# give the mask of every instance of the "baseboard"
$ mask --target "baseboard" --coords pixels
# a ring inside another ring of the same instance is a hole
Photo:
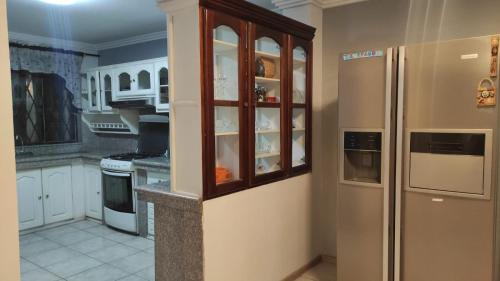
[[[336,265],[337,261],[336,257],[327,255],[322,255],[321,258],[322,261],[325,262],[330,263]]]
[[[305,265],[301,267],[282,280],[283,281],[294,281],[297,279],[310,269],[319,264],[320,263],[321,263],[323,256],[319,255],[321,256],[318,256],[313,259]]]

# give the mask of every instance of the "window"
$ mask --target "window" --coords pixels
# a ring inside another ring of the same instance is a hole
[[[66,87],[66,83],[63,78],[55,74],[31,73],[27,71],[11,71],[12,79],[13,108],[14,118],[14,129],[15,135],[21,137],[24,145],[33,145],[77,142],[78,138],[77,121],[77,111],[73,104],[73,95]]]

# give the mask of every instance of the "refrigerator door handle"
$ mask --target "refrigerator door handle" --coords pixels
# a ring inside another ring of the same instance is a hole
[[[402,214],[402,201],[403,155],[404,127],[404,117],[403,113],[404,109],[404,99],[405,65],[405,46],[400,46],[398,53],[398,70],[397,93],[396,143],[396,156],[395,189],[395,212],[394,216],[395,220],[394,233],[394,281],[400,281],[401,275],[401,236],[402,222],[401,218]]]
[[[389,281],[389,274],[390,262],[389,258],[390,240],[389,236],[390,228],[389,219],[390,221],[390,182],[391,140],[391,130],[392,122],[391,118],[392,112],[392,93],[393,63],[393,56],[394,48],[388,48],[386,54],[385,101],[384,139],[383,144],[383,174],[383,237],[383,281]]]

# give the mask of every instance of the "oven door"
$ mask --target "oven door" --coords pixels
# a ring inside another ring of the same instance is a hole
[[[127,213],[135,213],[134,198],[133,194],[132,175],[131,173],[117,172],[113,172],[104,170],[102,171],[103,177],[103,188],[104,206],[110,209],[118,212]]]

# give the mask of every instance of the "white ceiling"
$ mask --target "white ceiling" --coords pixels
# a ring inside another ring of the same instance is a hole
[[[33,35],[82,42],[92,44],[100,44],[132,37],[166,30],[166,21],[164,13],[156,6],[156,0],[79,0],[76,4],[63,6],[44,3],[39,0],[7,0],[9,31]],[[270,9],[275,8],[270,0],[250,0],[254,3]]]

